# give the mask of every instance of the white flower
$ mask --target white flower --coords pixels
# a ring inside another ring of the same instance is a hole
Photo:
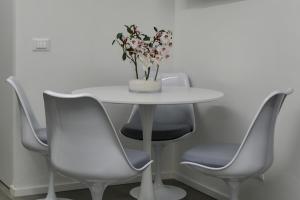
[[[139,44],[139,39],[133,38],[128,40],[128,44],[129,44],[131,48],[136,49],[138,48]]]
[[[164,32],[161,34],[160,41],[163,45],[168,45],[172,40],[172,34],[169,30],[168,32]]]
[[[159,53],[160,54],[164,57],[170,53],[170,51],[169,46],[165,45],[161,46],[160,45],[157,49],[157,50]]]

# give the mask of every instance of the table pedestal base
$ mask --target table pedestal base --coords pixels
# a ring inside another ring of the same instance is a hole
[[[148,154],[151,158],[151,151],[152,131],[153,119],[155,107],[154,105],[140,105],[139,108],[140,114],[143,130],[143,148]],[[145,169],[142,176],[141,187],[141,192],[137,194],[139,195],[137,200],[156,200],[154,192],[154,188],[152,182],[152,173],[151,166],[152,165],[148,166],[146,170]]]
[[[154,191],[156,199],[157,200],[169,200],[167,199],[174,200],[178,200],[183,199],[186,195],[186,191],[178,187],[169,185],[161,185],[157,186],[154,186]],[[130,195],[135,198],[138,199],[140,192],[140,187],[135,187],[130,191]]]

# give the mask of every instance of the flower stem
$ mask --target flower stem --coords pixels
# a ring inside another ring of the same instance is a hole
[[[157,78],[159,69],[159,65],[157,65],[155,77],[154,81],[155,80],[156,82]]]
[[[134,59],[135,71],[136,75],[136,79],[139,79],[138,73],[137,62],[137,57],[135,53]]]
[[[123,53],[126,53],[126,57],[132,61],[130,62],[133,62],[135,66],[135,69],[136,79],[139,79],[138,72],[137,60],[137,56],[138,55],[134,54],[134,59],[132,56],[128,55],[127,51],[124,45],[122,45],[117,39],[118,44],[120,45],[123,50]]]
[[[150,75],[150,68],[149,66],[146,73],[145,71],[146,75],[146,80],[148,80]]]

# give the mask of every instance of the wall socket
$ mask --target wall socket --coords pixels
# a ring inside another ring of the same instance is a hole
[[[33,51],[38,52],[45,52],[50,51],[50,39],[46,38],[34,38],[32,39],[33,43]]]

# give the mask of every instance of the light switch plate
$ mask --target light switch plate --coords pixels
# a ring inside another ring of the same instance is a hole
[[[41,52],[50,51],[50,39],[46,38],[33,38],[33,51]]]

